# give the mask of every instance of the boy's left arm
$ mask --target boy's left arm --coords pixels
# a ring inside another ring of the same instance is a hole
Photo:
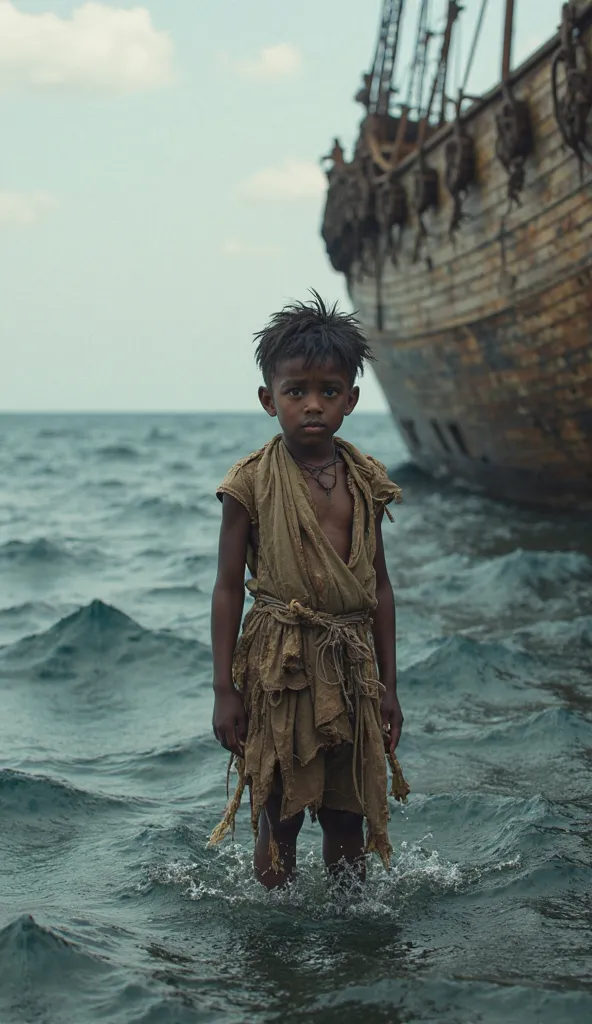
[[[383,511],[376,517],[376,553],[374,563],[376,575],[376,597],[378,602],[373,619],[373,634],[380,680],[385,688],[381,702],[381,713],[383,725],[389,734],[385,744],[393,753],[399,741],[403,722],[403,717],[397,694],[396,645],[396,626],[394,597],[385,560],[382,532]]]

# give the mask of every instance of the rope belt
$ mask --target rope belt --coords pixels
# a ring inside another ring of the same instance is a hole
[[[297,624],[320,629],[322,633],[315,643],[316,655],[316,679],[322,683],[340,687],[348,714],[353,720],[353,759],[352,768],[354,789],[362,810],[365,806],[364,777],[359,767],[364,764],[364,732],[360,703],[364,697],[378,701],[380,693],[386,689],[377,677],[375,652],[370,630],[373,621],[368,610],[336,615],[308,608],[295,599],[286,604],[273,597],[260,595],[254,607],[274,615],[277,620],[287,624]],[[360,634],[366,632],[367,640]]]
[[[384,687],[375,676],[376,659],[371,634],[372,619],[368,610],[336,615],[308,608],[295,599],[287,603],[266,595],[258,595],[253,611],[261,611],[271,613],[276,620],[286,625],[300,625],[321,630],[321,635],[315,644],[317,654],[316,663],[316,676],[322,683],[341,686],[349,713],[353,711],[351,697],[353,693],[376,698]],[[331,679],[328,674],[328,657],[335,671],[335,678]],[[360,625],[366,634],[367,641],[360,634]],[[372,676],[367,674],[371,668]]]
[[[299,624],[322,629],[324,635],[316,642],[317,658],[317,678],[331,685],[340,685],[348,712],[354,716],[354,751],[353,778],[356,795],[363,807],[363,802],[357,779],[357,766],[363,758],[363,734],[361,730],[360,697],[364,696],[377,699],[384,691],[384,685],[373,675],[376,671],[376,659],[371,631],[372,618],[368,610],[338,615],[308,608],[293,598],[288,604],[270,596],[258,595],[254,608],[271,613],[279,621],[285,624]],[[390,795],[405,804],[410,787],[403,776],[397,757],[389,749],[385,752],[392,772]],[[326,658],[331,653],[335,674],[335,681],[327,679]],[[364,641],[355,626],[362,626],[367,631],[368,643]],[[371,664],[373,669],[372,676],[364,676],[363,667]],[[349,661],[349,672],[345,666]]]

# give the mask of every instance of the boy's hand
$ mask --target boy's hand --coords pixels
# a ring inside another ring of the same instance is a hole
[[[387,689],[381,701],[381,715],[383,726],[383,733],[385,746],[385,750],[393,754],[396,747],[400,739],[403,722],[403,715],[396,692],[391,689]]]
[[[244,747],[247,737],[247,717],[242,697],[234,687],[230,688],[221,692],[216,692],[213,717],[213,730],[218,741],[223,747],[239,757],[244,757]]]

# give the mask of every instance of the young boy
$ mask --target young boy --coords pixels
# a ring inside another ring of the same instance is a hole
[[[385,562],[381,529],[386,504],[400,500],[400,489],[388,479],[384,466],[335,435],[360,397],[355,380],[372,354],[355,318],[325,307],[315,292],[313,303],[285,306],[257,336],[256,359],[264,380],[258,399],[269,416],[278,418],[281,434],[232,468],[216,493],[223,503],[218,572],[213,594],[212,625],[215,700],[213,726],[217,739],[237,760],[240,786],[211,842],[218,842],[233,824],[245,781],[250,787],[252,818],[256,839],[254,866],[257,877],[269,889],[292,879],[296,861],[296,843],[306,807],[322,826],[324,863],[334,872],[347,863],[364,878],[366,850],[375,850],[389,864],[386,750],[393,769],[393,795],[404,801],[408,789],[393,754],[404,722],[396,692],[395,605]],[[237,643],[243,607],[245,562],[252,576],[246,585],[254,600]],[[368,831],[366,844],[362,833],[364,816]]]

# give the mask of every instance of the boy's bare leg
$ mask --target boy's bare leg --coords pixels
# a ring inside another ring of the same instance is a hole
[[[292,879],[296,864],[296,850],[297,838],[304,820],[304,811],[288,819],[280,820],[281,796],[273,795],[267,800],[266,809],[260,814],[259,833],[255,847],[254,866],[256,877],[266,888],[270,889],[282,886]],[[272,870],[270,847],[270,825],[279,850],[279,856],[282,867],[280,872]]]
[[[318,818],[323,830],[323,855],[325,863],[331,874],[337,879],[344,874],[344,864],[346,872],[349,867],[354,869],[355,877],[361,881],[365,881],[366,867],[364,852],[363,817],[351,812],[341,811],[323,807],[318,811]]]

